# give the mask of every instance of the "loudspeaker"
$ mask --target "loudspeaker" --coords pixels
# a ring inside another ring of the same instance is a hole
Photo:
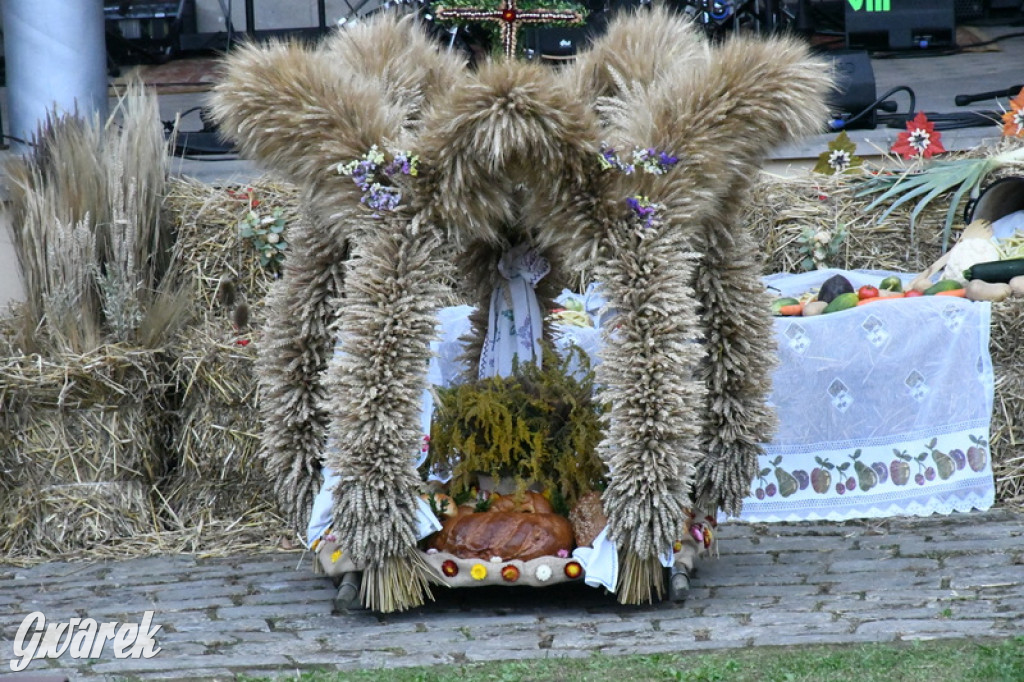
[[[860,114],[870,107],[873,108],[845,127],[854,128],[874,128],[877,122],[876,111],[873,106],[877,97],[875,79],[869,55],[866,51],[837,51],[829,54],[832,59],[836,85],[828,101],[831,118],[845,120]]]

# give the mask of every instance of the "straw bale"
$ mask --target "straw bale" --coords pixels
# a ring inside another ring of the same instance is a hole
[[[264,177],[251,184],[215,187],[190,178],[180,177],[170,181],[165,207],[173,217],[177,232],[175,255],[184,265],[184,273],[194,284],[196,307],[201,311],[223,311],[231,308],[232,300],[245,300],[254,312],[260,311],[268,288],[276,276],[273,272],[261,266],[256,248],[239,236],[239,225],[251,209],[261,216],[271,216],[275,208],[281,208],[286,225],[291,226],[303,219],[297,188],[292,185]],[[225,301],[225,281],[233,286],[235,294]]]
[[[211,324],[191,329],[176,347],[172,375],[179,395],[181,420],[177,423],[175,444],[176,466],[206,478],[224,478],[234,472],[244,472],[252,470],[259,444],[260,431],[256,377],[253,369],[256,351],[250,334],[238,334],[224,318],[211,318]]]
[[[0,548],[8,558],[29,555],[62,556],[70,552],[92,549],[99,545],[118,542],[121,538],[148,535],[153,531],[153,510],[149,495],[149,487],[137,481],[97,481],[85,483],[70,483],[41,486],[21,485],[8,494],[0,511]]]
[[[174,444],[175,472],[160,486],[172,515],[197,523],[200,516],[207,520],[237,518],[254,508],[266,505],[270,497],[270,484],[259,456],[260,432],[257,385],[253,369],[256,351],[251,335],[237,332],[224,317],[214,316],[186,333],[176,346],[172,374],[180,401],[180,418],[176,425]]]
[[[990,439],[990,448],[997,485],[997,499],[1005,503],[1024,506],[1024,415],[1024,349],[1020,342],[1024,335],[1024,307],[1018,298],[993,304],[993,319],[990,342],[995,378],[995,397]]]
[[[115,481],[137,481],[149,485],[165,472],[167,464],[162,439],[165,432],[165,405],[164,360],[161,352],[131,350],[116,346],[106,346],[84,355],[64,355],[46,359],[37,355],[8,357],[0,366],[0,410],[4,415],[4,431],[10,445],[0,450],[0,468],[10,473],[16,485],[37,485]]]
[[[942,201],[934,201],[918,216],[912,240],[909,221],[913,205],[899,207],[881,224],[876,220],[883,210],[867,212],[866,208],[875,196],[858,197],[858,186],[845,176],[828,176],[811,173],[803,176],[785,177],[764,173],[755,187],[743,221],[763,246],[766,256],[765,273],[805,271],[801,264],[805,256],[800,250],[804,229],[826,230],[833,234],[845,229],[847,236],[830,266],[845,269],[882,269],[909,272],[920,272],[941,255],[941,232],[948,208]]]

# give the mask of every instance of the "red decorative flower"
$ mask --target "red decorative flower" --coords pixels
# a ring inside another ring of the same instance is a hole
[[[501,570],[501,575],[504,580],[508,582],[513,582],[517,581],[520,575],[519,569],[513,565],[506,565]]]
[[[935,130],[933,123],[929,122],[923,112],[919,112],[915,118],[907,123],[907,130],[899,135],[896,143],[892,146],[891,151],[900,155],[906,159],[918,157],[929,158],[935,154],[946,151],[941,143],[941,133]]]
[[[458,566],[455,561],[451,560],[447,560],[442,563],[441,568],[444,575],[448,577],[453,577],[458,576],[459,570]]]
[[[1003,136],[1024,137],[1024,89],[1016,97],[1010,100],[1011,109],[1003,114],[1002,118],[1003,122]]]
[[[565,565],[564,570],[565,575],[570,579],[576,579],[580,577],[583,572],[582,566],[577,561],[571,561]]]

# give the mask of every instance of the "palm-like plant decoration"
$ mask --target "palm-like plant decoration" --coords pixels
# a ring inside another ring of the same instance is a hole
[[[923,168],[916,163],[902,172],[871,177],[857,196],[881,193],[865,210],[870,211],[888,202],[893,201],[878,219],[883,222],[898,207],[912,200],[918,201],[910,215],[911,242],[913,241],[916,220],[933,199],[944,193],[955,190],[950,202],[943,229],[942,252],[946,251],[954,217],[962,199],[969,193],[972,198],[976,198],[985,179],[992,172],[1007,165],[1024,162],[1024,147],[981,158],[963,158],[933,162]]]

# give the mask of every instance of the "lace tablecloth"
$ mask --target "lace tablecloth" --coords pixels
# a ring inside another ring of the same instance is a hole
[[[991,305],[958,298],[932,296],[866,305],[820,317],[777,318],[774,326],[779,345],[780,364],[776,372],[771,400],[779,413],[779,430],[759,462],[760,470],[739,518],[752,521],[835,520],[898,515],[922,515],[990,508],[995,498],[988,443],[995,382],[988,348]],[[817,286],[837,271],[771,276],[765,282],[783,295],[795,295]],[[843,272],[857,286],[877,283],[890,272]]]

